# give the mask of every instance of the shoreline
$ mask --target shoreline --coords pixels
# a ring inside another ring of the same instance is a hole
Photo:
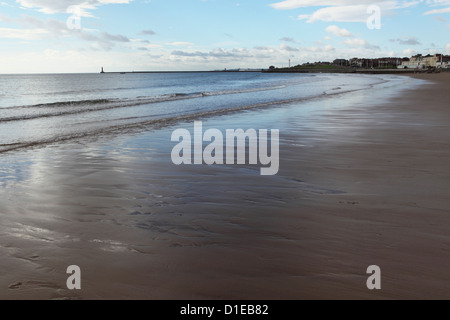
[[[412,69],[375,69],[353,68],[341,68],[337,67],[335,68],[314,68],[282,69],[266,70],[262,73],[317,73],[344,74],[365,74],[384,75],[389,74],[393,75],[420,74],[428,74],[445,73],[449,73],[450,69],[443,69],[439,70],[433,69],[430,70],[426,69],[418,69],[420,70]]]
[[[450,274],[445,266],[450,262],[449,204],[450,170],[447,165],[450,131],[447,124],[449,94],[445,89],[450,81],[450,73],[408,76],[416,79],[437,82],[402,91],[402,96],[392,97],[389,87],[341,96],[326,100],[246,112],[237,115],[223,115],[204,120],[211,128],[280,126],[285,130],[282,134],[280,173],[273,177],[259,177],[259,167],[234,166],[173,166],[169,161],[171,127],[122,137],[56,145],[5,158],[1,164],[8,164],[3,187],[7,201],[0,203],[3,224],[0,251],[3,257],[0,266],[4,273],[0,280],[0,298],[7,299],[285,299],[440,299],[450,297],[450,289],[444,285]],[[73,263],[81,266],[83,279],[81,292],[71,292],[64,288],[67,277],[64,270]],[[366,268],[371,265],[380,265],[382,273],[382,291],[369,291],[366,287]],[[384,89],[387,96],[379,101]]]

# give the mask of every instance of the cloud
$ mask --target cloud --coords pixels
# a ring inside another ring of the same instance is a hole
[[[194,43],[188,42],[173,42],[171,43],[167,43],[167,45],[175,46],[186,47],[190,47],[194,46]]]
[[[408,56],[406,57],[416,55],[418,52],[413,49],[409,48],[402,51],[403,56]]]
[[[348,39],[343,42],[345,44],[352,47],[363,47],[367,49],[375,49],[379,50],[380,49],[379,46],[375,46],[368,43],[366,40],[358,38],[351,38],[353,39]]]
[[[335,36],[342,37],[353,37],[352,33],[345,29],[341,29],[337,26],[335,25],[331,25],[326,28],[326,31],[335,35]]]
[[[307,15],[303,14],[305,15],[300,15],[296,18],[299,20],[306,20],[310,18],[311,16],[312,15]]]
[[[30,29],[22,29],[4,28],[0,28],[0,38],[18,39],[23,40],[37,40],[41,39],[47,35],[48,31],[44,29],[36,29],[38,28]]]
[[[0,28],[0,38],[16,39],[29,41],[38,40],[50,40],[59,39],[64,37],[72,39],[75,38],[86,42],[90,42],[91,49],[98,50],[111,50],[117,43],[128,43],[132,41],[129,38],[123,35],[117,34],[112,34],[105,32],[99,32],[95,30],[81,29],[82,30],[70,29],[68,28],[66,23],[62,21],[50,18],[45,20],[41,20],[24,14],[22,17],[10,21],[21,26],[23,28]]]
[[[200,57],[204,59],[210,58],[221,59],[225,58],[232,59],[236,59],[247,58],[252,55],[245,49],[237,49],[227,50],[222,48],[218,48],[208,52],[194,51],[196,52],[177,51],[173,51],[171,54],[175,56],[190,57]]]
[[[112,35],[108,33],[104,32],[101,34],[101,38],[107,41],[118,42],[130,42],[130,40],[126,37],[122,35]]]
[[[285,44],[281,44],[280,46],[280,50],[290,52],[296,52],[301,51],[298,48],[292,47]]]
[[[366,22],[369,16],[367,13],[367,6],[363,5],[356,5],[352,6],[326,7],[318,10],[308,17],[308,22],[311,23],[318,21],[324,21],[333,22],[331,21],[340,22]]]
[[[48,50],[40,49],[35,47],[22,53],[12,53],[4,52],[2,56],[2,71],[7,73],[30,72],[89,72],[99,72],[99,66],[104,66],[107,71],[151,70],[158,71],[176,71],[209,70],[245,68],[267,68],[271,65],[279,67],[286,66],[291,58],[291,65],[317,61],[332,61],[337,58],[367,57],[393,56],[387,52],[374,50],[356,46],[343,46],[338,49],[330,45],[298,46],[299,52],[284,51],[280,46],[238,47],[234,49],[221,47],[211,50],[182,49],[173,51],[166,46],[151,48],[145,45],[138,39],[130,39],[130,43],[110,42],[130,50],[112,50],[105,52],[108,48],[100,43],[101,34],[95,31],[78,33],[74,32],[73,37],[85,34],[92,36],[88,42],[90,47],[66,50],[52,48]],[[354,38],[343,38],[345,40]]]
[[[435,16],[434,19],[438,21],[446,23],[448,21],[446,19],[440,16]]]
[[[67,13],[71,13],[86,17],[90,17],[92,16],[89,12],[89,10],[93,10],[102,5],[115,4],[128,4],[134,0],[57,0],[16,0],[22,7],[31,9],[35,9],[41,12],[46,14]]]
[[[30,16],[24,15],[20,18],[17,18],[10,21],[21,26],[21,29],[9,28],[2,28],[0,34],[0,38],[18,39],[25,40],[41,40],[47,38],[53,38],[70,34],[70,30],[67,28],[66,24],[58,20],[51,19],[47,19],[45,22]]]
[[[340,22],[366,22],[367,20],[372,14],[367,11],[370,5],[375,5],[379,7],[383,15],[386,15],[396,10],[413,6],[419,4],[422,0],[406,0],[402,1],[392,0],[364,0],[360,1],[352,0],[338,0],[334,1],[326,0],[286,0],[270,4],[274,9],[281,10],[288,10],[312,7],[318,9],[311,14],[300,14],[298,17],[299,20],[307,20],[307,22],[312,23],[317,21]]]
[[[44,23],[40,20],[30,16],[26,15],[25,15],[20,19],[17,21],[22,25],[29,25],[38,28],[42,28],[44,25]]]
[[[445,7],[443,8],[442,8],[430,10],[424,13],[424,15],[440,14],[445,13],[450,13],[450,0],[430,0],[426,2],[428,3],[430,7]]]
[[[242,66],[251,67],[260,67],[266,64],[270,65],[275,61],[280,59],[284,61],[285,58],[286,62],[291,56],[291,51],[292,47],[287,48],[281,46],[278,48],[263,46],[254,47],[250,49],[244,48],[237,48],[231,49],[217,48],[211,51],[180,51],[178,50],[170,52],[173,59],[182,59],[186,62],[201,61],[206,61],[215,63],[216,65],[234,63],[242,64]],[[301,51],[298,49],[294,49],[294,51]],[[260,63],[260,66],[254,65]]]
[[[150,59],[144,59],[143,56],[149,53],[140,51],[130,52],[109,52],[106,54],[100,51],[74,50],[68,50],[48,48],[36,49],[29,51],[20,53],[14,52],[9,53],[5,52],[2,56],[3,65],[2,66],[2,72],[9,73],[24,73],[37,72],[41,73],[84,72],[100,72],[100,66],[105,66],[105,71],[114,71],[149,70],[144,67],[140,67],[148,64]]]
[[[296,42],[293,38],[289,37],[284,37],[278,40],[281,40],[279,41],[289,42],[296,43]]]
[[[239,48],[231,49],[217,48],[211,51],[194,51],[178,50],[172,51],[170,56],[172,60],[181,61],[186,64],[203,63],[206,67],[210,63],[215,66],[220,66],[229,67],[233,66],[237,67],[242,66],[256,68],[286,63],[290,58],[293,64],[308,61],[319,61],[332,60],[336,50],[333,46],[328,45],[319,47],[292,47],[282,43],[279,47],[261,46],[256,46],[252,48]]]
[[[114,47],[116,43],[125,43],[130,42],[130,39],[122,35],[114,35],[104,32],[99,35],[82,31],[77,33],[73,33],[76,35],[82,40],[90,42],[94,42],[93,43],[91,48],[95,50],[104,50],[109,51]]]
[[[388,41],[392,42],[396,42],[400,44],[401,45],[421,45],[421,43],[414,37],[410,37],[412,38],[404,39],[399,39],[401,38],[395,39],[391,39]]]
[[[155,34],[157,33],[152,30],[143,30],[139,33],[142,35],[157,35]]]
[[[450,7],[446,7],[448,8],[437,9],[431,10],[424,13],[424,15],[439,14],[446,13],[450,13]]]
[[[6,22],[8,23],[13,21],[14,20],[0,13],[0,21],[2,22]]]
[[[357,3],[362,4],[360,3],[372,4],[377,1],[369,0],[356,1],[354,0],[338,0],[334,1],[328,0],[287,0],[271,4],[272,7],[279,10],[288,10],[306,7],[332,6],[340,6],[351,5]]]

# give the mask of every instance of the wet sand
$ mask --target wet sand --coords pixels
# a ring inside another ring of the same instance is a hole
[[[380,100],[366,92],[355,93],[347,105],[344,94],[336,107],[331,100],[289,106],[217,117],[203,121],[205,126],[216,128],[281,128],[280,173],[273,177],[261,177],[258,166],[174,166],[170,160],[170,136],[174,128],[165,128],[135,135],[102,138],[3,155],[1,160],[0,253],[0,299],[340,299],[450,299],[450,214],[450,168],[449,91],[450,73],[411,76],[432,82],[404,92],[401,97],[388,96]],[[66,287],[66,267],[77,264],[82,269],[82,291],[69,291]],[[380,265],[382,272],[382,291],[368,291],[366,270],[369,265]],[[175,126],[192,130],[192,122]]]

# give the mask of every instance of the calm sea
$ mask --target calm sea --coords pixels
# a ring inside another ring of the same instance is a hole
[[[235,73],[129,73],[122,74],[0,75],[0,152],[12,151],[29,147],[44,146],[88,136],[112,133],[116,134],[169,124],[182,120],[193,120],[215,115],[311,99],[323,96],[332,97],[337,94],[367,89],[376,84],[384,82],[385,78],[360,75]]]

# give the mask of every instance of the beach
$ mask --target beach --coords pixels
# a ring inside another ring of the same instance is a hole
[[[231,128],[280,129],[280,172],[275,176],[260,176],[258,166],[237,165],[233,166],[176,166],[170,161],[171,135],[175,128],[193,129],[193,119],[180,121],[172,126],[156,126],[144,131],[79,138],[2,155],[1,164],[2,187],[0,245],[0,289],[0,299],[274,299],[279,300],[322,299],[449,299],[450,289],[445,283],[450,279],[450,216],[450,169],[448,165],[450,138],[448,105],[450,73],[403,76],[380,89],[338,93],[329,100],[314,99],[214,115],[203,119],[204,127],[222,129]],[[66,268],[78,264],[82,273],[82,290],[68,290]],[[382,290],[368,290],[366,270],[371,264],[381,267]],[[393,88],[407,83],[403,89]]]

